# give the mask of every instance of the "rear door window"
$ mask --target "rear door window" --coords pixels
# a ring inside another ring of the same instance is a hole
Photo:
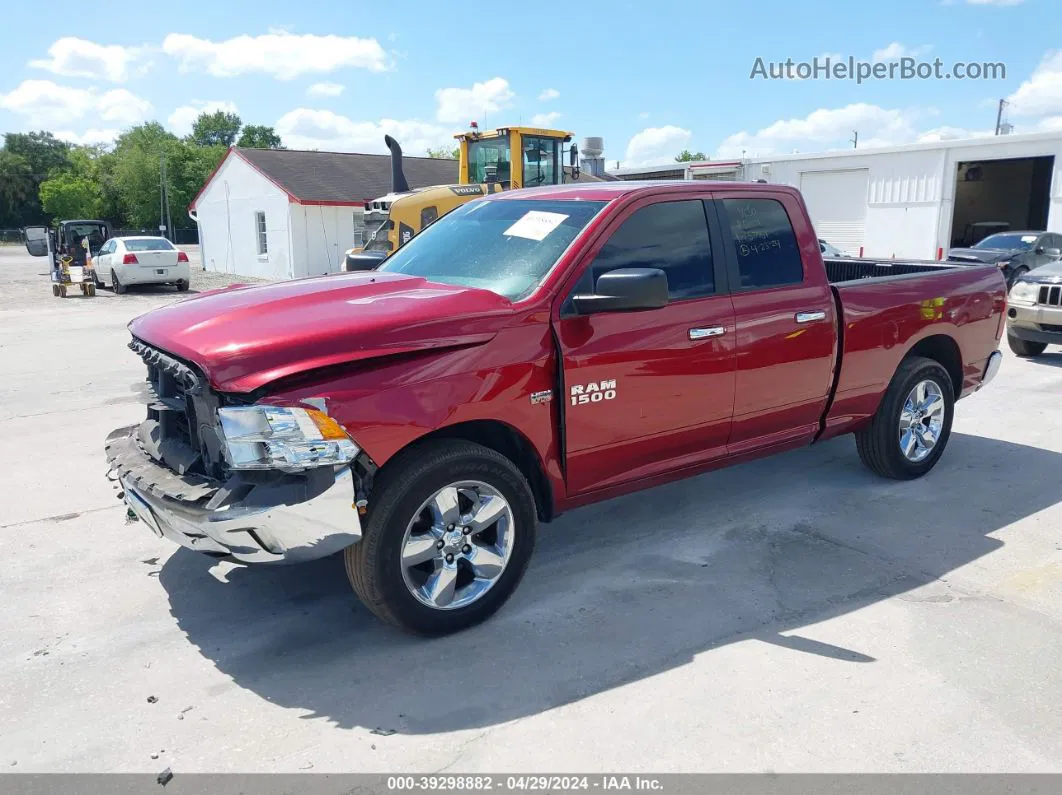
[[[716,290],[710,237],[703,204],[699,199],[656,203],[638,209],[612,234],[599,252],[576,288],[576,292],[591,292],[601,274],[620,268],[659,268],[666,273],[671,301],[713,295]]]
[[[728,226],[734,247],[741,289],[765,288],[799,284],[804,280],[803,265],[793,226],[782,204],[772,198],[751,198],[747,199],[724,199],[720,202],[724,216],[723,223]]]

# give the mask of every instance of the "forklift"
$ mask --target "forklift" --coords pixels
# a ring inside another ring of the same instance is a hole
[[[459,144],[459,184],[410,189],[404,174],[401,147],[389,134],[384,140],[391,154],[392,182],[391,192],[367,204],[364,218],[369,237],[366,245],[347,250],[343,267],[345,271],[372,270],[388,256],[433,222],[457,207],[476,198],[511,189],[561,184],[579,179],[578,148],[573,142],[566,151],[564,145],[572,140],[572,132],[532,127],[504,127],[482,132],[474,120],[468,131],[454,135]],[[563,160],[565,150],[569,156],[569,166],[565,168]]]
[[[112,228],[107,221],[95,220],[66,220],[57,222],[54,227],[39,226],[26,228],[24,232],[27,251],[33,256],[48,257],[53,296],[66,297],[70,291],[77,290],[89,297],[94,296],[100,283],[93,265],[95,258],[104,244],[112,235]]]

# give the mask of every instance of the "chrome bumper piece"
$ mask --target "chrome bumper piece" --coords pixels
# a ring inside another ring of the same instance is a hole
[[[288,476],[271,483],[224,485],[202,479],[180,476],[154,461],[136,444],[135,427],[117,430],[107,438],[107,458],[124,493],[123,499],[133,513],[159,537],[164,537],[184,547],[216,557],[250,564],[267,563],[296,563],[326,557],[360,540],[362,534],[350,468],[346,466],[311,473],[308,477]]]
[[[1003,358],[1002,354],[999,350],[995,350],[989,357],[978,389],[982,388],[994,379],[998,372]]]

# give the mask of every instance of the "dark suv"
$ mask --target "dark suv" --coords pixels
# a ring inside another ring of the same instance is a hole
[[[993,263],[998,266],[1010,287],[1030,271],[1045,265],[1062,259],[1062,235],[1043,231],[1010,231],[991,235],[969,248],[950,249],[947,261],[975,263]]]

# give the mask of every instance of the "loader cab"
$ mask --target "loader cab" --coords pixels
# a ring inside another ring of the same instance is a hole
[[[459,144],[459,180],[461,184],[497,184],[503,189],[562,184],[564,180],[564,144],[571,141],[572,133],[564,131],[530,127],[512,127],[480,132],[477,122],[472,122],[469,131],[454,136]],[[577,149],[573,144],[568,150],[574,170],[578,168]]]

